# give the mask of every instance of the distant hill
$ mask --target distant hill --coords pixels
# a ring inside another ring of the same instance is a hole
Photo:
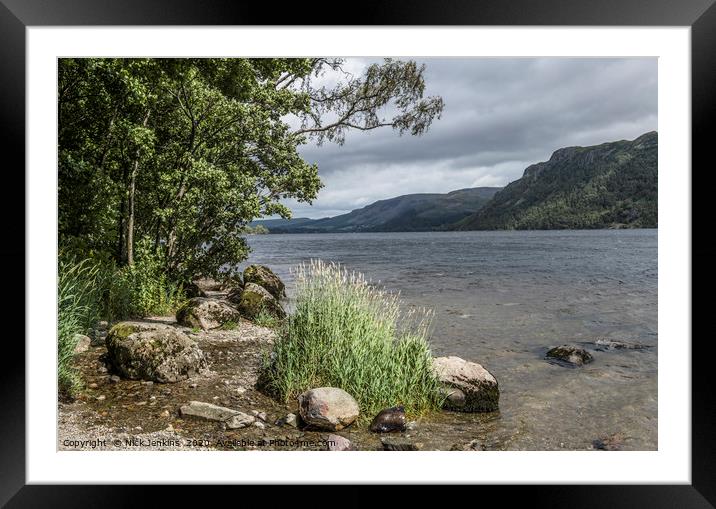
[[[457,190],[446,194],[409,194],[378,201],[360,209],[338,216],[313,220],[305,218],[287,220],[279,219],[253,221],[251,225],[263,225],[273,233],[363,232],[418,231],[430,231],[447,229],[457,222],[475,213],[491,199],[501,188],[497,187],[481,187]]]
[[[657,188],[658,181],[657,162],[658,134],[650,131],[632,141],[617,141],[594,146],[562,148],[554,152],[549,160],[529,166],[524,172],[523,177],[511,183],[495,195],[490,202],[473,214],[457,222],[452,229],[465,230],[515,229],[581,229],[604,228],[656,228],[658,223]]]

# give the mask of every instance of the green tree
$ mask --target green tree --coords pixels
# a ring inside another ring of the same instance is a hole
[[[177,279],[205,276],[231,275],[234,266],[248,255],[243,229],[255,218],[275,214],[288,218],[291,213],[280,201],[289,198],[310,203],[322,187],[316,166],[303,161],[297,149],[305,143],[343,142],[349,129],[366,131],[390,126],[400,134],[422,135],[442,112],[443,103],[440,97],[425,97],[424,65],[389,59],[369,66],[360,77],[343,72],[341,59],[313,58],[308,59],[61,59],[59,65],[59,228],[61,241],[109,255],[120,264],[134,264],[136,242],[145,238],[163,258],[166,272]],[[319,84],[331,81],[336,84],[330,87]]]

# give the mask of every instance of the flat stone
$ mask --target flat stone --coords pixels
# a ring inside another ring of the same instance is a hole
[[[222,422],[226,424],[227,428],[234,429],[245,427],[255,422],[255,417],[237,410],[208,403],[196,401],[191,401],[187,404],[180,407],[180,414],[187,415],[205,419],[211,421]]]
[[[381,437],[381,442],[384,450],[389,451],[416,451],[420,449],[419,444],[412,441],[408,439],[399,437]]]

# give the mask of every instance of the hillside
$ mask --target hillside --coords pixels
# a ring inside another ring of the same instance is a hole
[[[373,232],[406,231],[424,231],[443,230],[476,212],[490,200],[501,188],[493,187],[483,187],[457,190],[446,194],[411,194],[378,201],[367,206],[339,216],[314,220],[304,218],[288,220],[261,220],[252,222],[252,225],[261,224],[265,226],[273,233],[348,232],[368,231]]]
[[[657,158],[658,136],[656,132],[649,132],[632,141],[617,141],[589,147],[569,147],[556,150],[549,160],[529,166],[522,177],[508,185],[495,195],[491,201],[474,214],[457,222],[452,229],[465,230],[515,229],[562,229],[629,228],[657,228]]]

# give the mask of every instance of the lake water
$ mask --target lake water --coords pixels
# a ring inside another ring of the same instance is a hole
[[[501,449],[590,449],[594,439],[619,433],[623,450],[656,450],[657,444],[657,230],[602,230],[594,231],[522,231],[249,235],[252,251],[249,262],[268,265],[286,281],[290,299],[294,288],[290,268],[314,258],[337,262],[400,294],[405,306],[430,307],[435,313],[431,343],[435,355],[456,355],[482,364],[495,375],[501,388],[500,413],[488,417],[462,415],[464,436],[480,435],[488,446]],[[551,347],[566,343],[581,344],[594,355],[594,363],[573,369],[546,362],[543,355]],[[645,344],[645,349],[598,351],[593,342],[601,338]]]

